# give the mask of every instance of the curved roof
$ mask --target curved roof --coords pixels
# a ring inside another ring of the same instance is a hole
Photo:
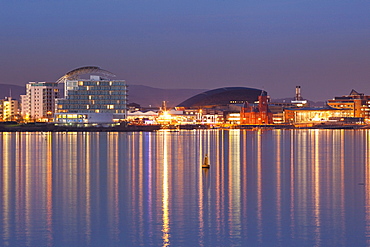
[[[189,107],[187,108],[196,107],[213,106],[222,105],[226,105],[230,104],[230,101],[246,101],[252,103],[258,100],[258,96],[263,95],[267,95],[266,91],[258,89],[242,87],[226,87],[207,91],[196,95],[186,100],[178,105],[178,107]]]
[[[64,82],[67,80],[74,80],[78,79],[80,75],[87,74],[96,73],[109,77],[114,77],[116,76],[112,73],[106,70],[101,69],[100,67],[94,66],[84,66],[86,67],[82,67],[74,69],[68,72],[63,76],[56,81],[58,83]]]

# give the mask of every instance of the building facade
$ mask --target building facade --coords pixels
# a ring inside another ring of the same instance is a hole
[[[284,109],[284,121],[287,123],[294,123],[292,124],[301,123],[314,123],[330,121],[330,120],[344,118],[352,118],[352,111],[349,109],[338,109],[330,107],[323,107],[321,108],[294,108]]]
[[[57,114],[55,114],[55,121],[61,123],[71,123],[75,122],[88,123],[94,119],[94,122],[111,122],[115,120],[122,120],[126,118],[127,104],[127,83],[123,80],[110,80],[102,78],[99,76],[90,76],[90,79],[66,80],[65,85],[65,98],[57,100]],[[98,119],[101,114],[102,117],[104,112],[104,117],[99,121]],[[75,118],[72,116],[85,116],[82,118]],[[112,116],[109,121],[108,115]]]
[[[335,99],[328,100],[327,104],[331,107],[338,109],[350,109],[351,113],[351,117],[360,118],[362,118],[366,120],[370,120],[370,96],[368,95],[364,95],[363,93],[359,93],[354,90],[352,90],[349,95],[338,97],[333,98]]]
[[[21,95],[21,115],[25,121],[49,121],[53,120],[53,116],[55,112],[55,100],[60,97],[60,89],[58,83],[50,82],[29,82],[26,86],[26,95]]]
[[[243,125],[256,125],[267,124],[271,124],[273,123],[273,119],[272,114],[269,110],[268,103],[268,97],[265,95],[258,97],[258,106],[253,106],[247,103],[245,103],[241,110],[240,115],[240,124]]]
[[[10,97],[6,97],[5,99],[1,99],[0,102],[0,121],[17,121],[19,117],[19,104],[18,100],[13,99]]]

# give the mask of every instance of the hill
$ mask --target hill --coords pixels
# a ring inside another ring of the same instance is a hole
[[[173,107],[190,97],[202,92],[206,91],[206,89],[163,89],[140,85],[128,85],[128,103],[137,103],[145,107],[149,106],[158,107],[162,105],[162,101],[166,101],[169,107]],[[6,84],[0,84],[0,99],[4,99],[5,97],[9,97],[11,92],[12,98],[20,100],[20,95],[25,94],[25,86],[21,86]]]
[[[179,104],[185,100],[195,95],[203,92],[209,89],[165,89],[157,88],[141,85],[128,85],[128,103],[135,103],[139,104],[144,107],[152,106],[153,107],[158,107],[162,105],[162,101],[166,101],[168,107],[173,107]],[[13,99],[20,99],[20,95],[25,94],[25,86],[12,85],[8,84],[0,84],[0,99],[10,96],[10,92]],[[273,102],[288,102],[294,98],[285,98],[283,99],[272,99]],[[325,102],[315,102],[309,101],[311,106],[321,106],[325,105]]]
[[[25,86],[12,85],[8,84],[0,84],[0,99],[3,99],[10,96],[15,99],[19,100],[20,99],[19,95],[21,95],[25,94]]]
[[[163,89],[140,85],[129,85],[128,90],[128,103],[137,103],[144,107],[152,106],[157,107],[161,106],[162,101],[166,101],[168,107],[173,107],[177,105],[187,99],[193,96],[202,92],[207,91],[207,89]]]

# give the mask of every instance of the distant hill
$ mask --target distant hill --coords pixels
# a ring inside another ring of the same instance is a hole
[[[129,85],[128,90],[128,99],[129,103],[137,103],[144,107],[150,106],[158,107],[162,105],[162,101],[166,101],[168,107],[173,107],[181,103],[187,99],[198,94],[210,90],[208,89],[163,89],[155,88],[147,86],[139,85]],[[325,105],[325,102],[321,101],[320,102],[316,102],[308,100],[308,101],[312,107],[320,107]],[[295,98],[284,98],[282,99],[272,99],[272,102],[289,102]]]
[[[158,107],[162,105],[162,101],[166,101],[168,107],[173,107],[179,104],[185,100],[195,95],[203,92],[209,89],[163,89],[140,85],[128,85],[128,103],[138,103],[143,107],[147,107],[150,105],[153,107]]]
[[[177,105],[188,98],[205,91],[208,89],[163,89],[140,85],[128,85],[128,103],[137,103],[144,107],[148,107],[150,105],[154,107],[158,107],[162,105],[162,101],[166,101],[168,107],[173,107]],[[20,95],[25,94],[25,86],[21,86],[6,84],[0,84],[0,100],[10,96],[10,90],[12,98],[20,100]]]
[[[0,84],[0,99],[3,99],[10,96],[14,99],[20,100],[18,99],[20,99],[19,95],[21,95],[25,94],[25,86],[12,85],[8,84]]]
[[[147,86],[141,85],[128,85],[128,103],[135,103],[139,104],[143,107],[147,107],[150,105],[153,107],[158,107],[162,105],[162,101],[166,101],[168,107],[173,107],[179,104],[189,98],[203,92],[207,91],[209,89],[167,89],[155,88]],[[12,98],[16,99],[20,99],[20,95],[25,94],[25,86],[21,86],[6,84],[0,84],[0,99],[10,96],[10,90]],[[272,102],[290,102],[294,98],[285,98],[283,99],[272,99]],[[311,106],[321,106],[325,105],[325,102],[315,102],[309,101]]]

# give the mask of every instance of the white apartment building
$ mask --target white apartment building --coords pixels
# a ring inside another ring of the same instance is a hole
[[[29,82],[26,86],[26,95],[21,95],[21,113],[24,119],[30,121],[48,121],[53,120],[54,115],[55,111],[55,99],[60,97],[60,90],[57,83],[51,82]]]
[[[126,119],[127,103],[127,83],[123,80],[112,80],[103,78],[92,74],[89,79],[65,80],[65,92],[66,98],[61,99],[57,99],[57,107],[55,117],[55,121],[58,123],[82,123],[86,124],[91,123],[111,123],[117,121]]]

